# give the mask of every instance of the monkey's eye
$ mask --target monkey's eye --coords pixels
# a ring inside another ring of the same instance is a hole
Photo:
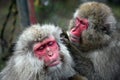
[[[109,31],[109,27],[102,27],[101,29],[104,33],[108,33]]]
[[[42,45],[37,49],[39,50],[43,50],[46,46],[47,45]]]
[[[50,41],[46,44],[49,46],[52,46],[54,43],[54,41]]]

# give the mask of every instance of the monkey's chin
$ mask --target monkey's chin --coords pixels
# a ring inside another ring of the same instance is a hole
[[[73,43],[74,42],[78,43],[80,38],[80,37],[75,36],[74,34],[70,33],[70,39]]]
[[[59,64],[52,66],[48,68],[49,72],[53,72],[61,68],[62,64],[62,62],[59,63]]]

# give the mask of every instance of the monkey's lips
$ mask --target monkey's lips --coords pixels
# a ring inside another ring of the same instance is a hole
[[[54,60],[52,61],[48,64],[46,65],[50,67],[56,66],[62,62],[58,59],[59,60]]]
[[[71,42],[73,42],[77,43],[78,42],[79,44],[80,37],[76,37],[75,35],[71,34],[70,33],[70,38]]]

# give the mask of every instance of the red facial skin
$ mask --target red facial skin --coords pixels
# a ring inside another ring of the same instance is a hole
[[[80,37],[83,31],[87,29],[88,27],[88,20],[83,18],[79,18],[77,17],[75,21],[75,25],[71,30],[70,32],[71,36],[71,41],[75,42],[79,42]]]
[[[40,60],[44,59],[44,62],[46,66],[55,66],[59,64],[60,62],[59,46],[58,45],[54,37],[53,36],[49,36],[51,37],[45,39],[41,42],[36,43],[33,47],[34,52],[35,56],[39,58]]]

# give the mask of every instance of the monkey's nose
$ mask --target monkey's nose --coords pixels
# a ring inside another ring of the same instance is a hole
[[[48,54],[48,56],[52,57],[53,56],[53,52],[49,51],[51,52],[46,53]]]
[[[53,57],[53,53],[49,47],[47,47],[46,50],[47,55],[51,57],[52,55]]]

